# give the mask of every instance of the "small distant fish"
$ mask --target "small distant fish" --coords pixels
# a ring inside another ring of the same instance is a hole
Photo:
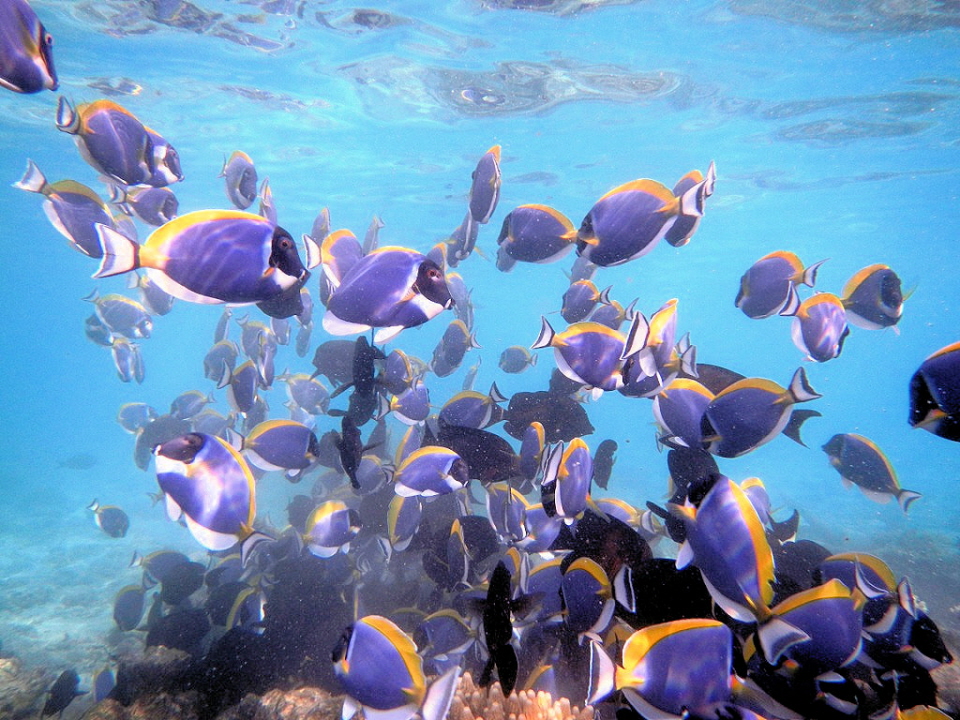
[[[159,227],[177,216],[179,209],[179,202],[173,191],[168,187],[144,187],[124,188],[113,185],[111,195],[111,202],[127,215],[134,215],[146,224]]]
[[[343,502],[330,500],[321,504],[314,509],[306,520],[304,542],[309,551],[317,557],[328,558],[340,552],[349,552],[351,542],[360,531],[362,526],[359,515],[356,510],[347,507]]]
[[[960,388],[956,379],[960,376],[960,341],[942,348],[925,360],[911,378],[909,389],[910,400],[908,421],[912,427],[920,427],[936,435],[949,440],[960,442]]]
[[[58,462],[58,467],[76,470],[87,470],[97,465],[99,461],[97,457],[87,453],[78,453]]]
[[[516,345],[504,349],[501,354],[499,361],[499,366],[504,372],[514,374],[520,373],[536,364],[537,356],[530,353],[528,349],[522,346]]]
[[[865,495],[876,502],[887,503],[891,497],[895,498],[905,513],[920,494],[900,487],[895,470],[888,459],[874,442],[863,436],[851,433],[834,435],[822,448],[829,458],[830,464],[839,472],[844,483],[848,487],[852,484],[856,484]]]
[[[226,193],[231,202],[240,210],[247,210],[257,197],[257,190],[258,176],[252,160],[247,154],[240,151],[234,151],[229,158],[225,159],[223,167],[219,176],[225,178]]]
[[[494,145],[480,159],[473,173],[469,199],[469,208],[471,216],[476,223],[485,224],[489,221],[497,206],[500,194],[502,177],[499,164],[501,153],[500,145]]]
[[[611,439],[605,439],[600,443],[595,452],[593,458],[593,480],[601,489],[606,489],[612,473],[613,467],[616,461],[616,453],[618,449],[618,443]]]
[[[95,513],[95,519],[98,526],[107,535],[114,538],[120,538],[125,536],[129,528],[130,521],[128,516],[122,509],[117,506],[109,505],[100,505],[96,499],[86,508]]]
[[[62,672],[49,691],[49,696],[41,712],[41,717],[62,713],[76,697],[87,693],[87,691],[79,691],[79,676],[75,670],[71,669]]]
[[[715,163],[711,162],[705,175],[698,170],[691,171],[682,177],[676,184],[673,189],[675,196],[680,197],[693,188],[699,186],[703,202],[715,192],[716,172]],[[694,217],[680,216],[665,235],[665,240],[674,247],[682,247],[688,243],[699,226],[702,217]]]
[[[434,350],[431,362],[431,370],[439,377],[447,377],[457,370],[461,364],[465,355],[468,350],[480,348],[475,336],[462,320],[457,319],[450,323]]]
[[[143,616],[145,605],[145,590],[142,584],[127,585],[119,591],[115,597],[113,605],[113,618],[120,631],[131,631],[138,626]]]
[[[59,86],[52,55],[53,38],[46,30],[26,0],[4,0],[0,5],[0,86],[19,93],[36,93],[45,89],[56,90]]]
[[[604,302],[608,297],[610,287],[601,292],[591,280],[586,279],[573,282],[563,294],[561,311],[561,315],[566,322],[571,324],[585,320],[591,313],[598,302]]]
[[[425,446],[416,450],[405,458],[394,474],[395,491],[398,495],[405,496],[417,495],[426,497],[450,493],[467,485],[469,481],[468,464],[453,450],[439,446]]]

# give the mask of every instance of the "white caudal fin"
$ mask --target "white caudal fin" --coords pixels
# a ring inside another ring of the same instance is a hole
[[[791,381],[789,390],[795,402],[805,402],[820,398],[822,395],[816,392],[809,383],[803,367],[797,369]]]
[[[449,712],[450,707],[457,688],[460,676],[460,667],[454,667],[436,679],[428,688],[420,710],[423,720],[445,720]]]
[[[535,342],[531,345],[531,349],[538,349],[545,348],[550,346],[555,335],[555,333],[546,318],[542,316],[541,319],[542,323],[540,332]]]
[[[26,171],[20,181],[13,183],[13,187],[29,192],[42,193],[47,184],[47,180],[36,164],[28,158]]]
[[[304,245],[307,268],[311,270],[317,267],[321,264],[321,250],[320,246],[314,238],[307,234],[302,234],[302,240]]]
[[[56,125],[59,130],[72,134],[76,134],[80,126],[80,120],[79,115],[71,103],[63,96],[59,97],[56,118]]]
[[[95,226],[103,253],[101,263],[97,272],[92,275],[93,278],[108,277],[125,273],[135,269],[139,266],[138,259],[139,245],[119,232],[98,222]]]

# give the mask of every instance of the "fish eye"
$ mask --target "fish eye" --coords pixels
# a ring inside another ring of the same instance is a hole
[[[49,33],[45,33],[44,36],[43,40],[45,44],[49,47],[52,47],[53,43],[53,36]]]

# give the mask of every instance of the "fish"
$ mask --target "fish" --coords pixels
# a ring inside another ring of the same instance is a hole
[[[369,720],[408,720],[418,712],[424,720],[443,720],[448,712],[459,676],[459,668],[450,669],[428,687],[417,647],[413,640],[394,623],[383,616],[368,615],[358,619],[345,630],[333,650],[332,657],[335,672],[346,695],[342,716],[346,720],[353,717],[361,707]]]
[[[600,564],[588,557],[579,557],[563,569],[563,575],[561,583],[561,593],[565,610],[564,617],[564,624],[567,630],[582,639],[598,639],[610,624],[616,605],[611,581]]]
[[[911,378],[909,388],[909,424],[913,427],[919,427],[945,439],[960,442],[960,366],[960,341],[944,347],[925,359]]]
[[[593,473],[593,464],[589,448],[582,438],[574,438],[564,450],[562,444],[551,449],[544,462],[545,468],[540,486],[544,493],[552,493],[557,514],[569,525],[584,513],[590,502],[590,489]],[[554,461],[552,456],[557,452],[562,453],[558,461]]]
[[[395,337],[404,329],[424,324],[444,310],[453,307],[454,302],[440,268],[420,253],[402,247],[389,246],[380,248],[359,260],[343,277],[330,299],[322,322],[324,329],[332,335],[356,334],[377,327],[373,342],[382,344]]]
[[[363,451],[363,444],[360,432],[356,424],[349,415],[345,415],[341,422],[341,431],[336,440],[338,455],[343,471],[349,478],[354,489],[359,489],[360,485],[357,475],[357,470],[360,464]]]
[[[860,655],[862,627],[862,598],[855,597],[852,590],[835,578],[820,586],[796,593],[773,608],[772,613],[778,622],[787,624],[791,629],[784,642],[779,642],[780,636],[775,637],[768,631],[764,653],[767,662],[776,665],[783,656],[799,664],[800,668],[816,677],[851,664]]]
[[[329,340],[317,346],[311,363],[316,370],[310,377],[324,376],[336,387],[351,381],[353,377],[353,360],[355,349],[355,341],[347,340]]]
[[[145,377],[145,369],[138,344],[132,343],[121,337],[114,337],[110,346],[114,364],[118,376],[122,382],[128,383],[134,381],[141,385]]]
[[[274,419],[260,423],[245,437],[240,440],[242,454],[254,466],[265,471],[281,471],[290,482],[297,482],[316,462],[320,452],[319,440],[311,428],[301,423],[291,420]]]
[[[465,487],[469,481],[469,472],[467,464],[457,453],[446,447],[431,445],[425,445],[408,455],[397,468],[393,477],[395,493],[401,496],[417,495],[427,497],[450,493]]]
[[[616,459],[616,453],[618,449],[618,445],[616,441],[611,439],[604,439],[598,446],[593,456],[593,481],[602,489],[606,490],[609,482]]]
[[[108,537],[119,538],[124,537],[129,529],[130,522],[129,517],[120,507],[112,505],[100,505],[96,499],[86,508],[95,513],[95,519],[98,526]]]
[[[168,517],[172,520],[184,519],[187,527],[196,541],[209,550],[226,550],[253,536],[253,522],[256,515],[255,485],[253,476],[243,457],[225,441],[217,437],[195,433],[189,433],[157,446],[154,452],[158,484],[164,493]]]
[[[460,367],[467,350],[480,348],[475,336],[462,320],[456,319],[450,323],[434,350],[430,366],[431,370],[439,377],[448,377]]]
[[[419,378],[413,382],[411,386],[389,400],[381,396],[381,405],[378,417],[383,417],[388,413],[393,413],[394,417],[406,425],[411,425],[424,422],[429,416],[431,411],[429,389],[427,385]]]
[[[446,425],[441,424],[438,434],[430,441],[437,445],[451,449],[462,459],[466,466],[468,476],[486,485],[492,482],[509,481],[519,475],[519,459],[509,442],[494,432],[470,427]]]
[[[838,471],[846,487],[855,484],[868,497],[876,502],[885,503],[894,497],[905,513],[920,494],[900,487],[895,470],[887,457],[873,441],[859,434],[847,433],[833,435],[822,447],[829,459],[830,465]]]
[[[673,187],[674,196],[681,197],[689,190],[699,185],[703,203],[715,192],[716,171],[715,164],[711,162],[705,175],[698,170],[691,171],[682,177]],[[701,218],[681,216],[677,219],[664,236],[665,240],[674,247],[682,247],[688,243],[699,226]]]
[[[537,477],[541,470],[541,462],[546,445],[545,430],[542,424],[535,421],[528,426],[521,438],[521,446],[518,454],[519,458],[519,469],[524,479],[532,483]]]
[[[635,313],[627,342],[630,348],[622,369],[624,385],[619,392],[630,397],[653,397],[666,387],[671,381],[680,375],[695,377],[699,375],[696,365],[696,347],[690,344],[688,336],[675,343],[678,299],[674,298],[666,302],[647,322],[641,313]]]
[[[74,136],[82,158],[96,170],[108,178],[126,185],[149,184],[155,186],[164,186],[183,179],[177,152],[158,135],[146,127],[127,109],[109,100],[99,100],[74,107],[61,95],[57,110],[57,129]]]
[[[151,406],[145,403],[126,403],[118,409],[117,421],[125,431],[135,435],[148,424],[159,416],[156,410]]]
[[[170,410],[170,415],[176,418],[187,420],[194,418],[198,414],[209,404],[215,402],[212,394],[205,394],[196,390],[183,392],[171,401]]]
[[[225,360],[222,369],[223,374],[218,383],[218,389],[227,388],[228,401],[233,410],[248,418],[254,410],[258,400],[258,389],[263,384],[260,372],[252,360],[248,360],[231,370]]]
[[[104,254],[100,267],[93,277],[110,277],[143,267],[152,281],[171,296],[185,301],[203,304],[231,303],[235,305],[256,304],[270,316],[288,317],[300,311],[299,289],[309,276],[289,233],[258,216],[240,211],[201,210],[182,215],[154,231],[142,246],[103,225],[97,227]],[[282,304],[292,297],[292,303],[289,308]]]
[[[304,544],[312,554],[322,558],[328,558],[338,553],[348,553],[350,545],[363,527],[358,513],[341,501],[330,500],[319,505],[311,512],[306,521],[306,528],[304,534]]]
[[[487,394],[471,390],[465,390],[453,396],[442,406],[438,416],[438,422],[443,426],[453,426],[483,429],[500,422],[503,418],[503,410],[499,405],[507,399],[500,393],[495,381]]]
[[[106,204],[95,191],[83,184],[72,180],[63,180],[50,184],[40,169],[32,160],[28,160],[26,170],[21,180],[13,184],[15,188],[42,195],[44,212],[51,224],[68,242],[72,248],[91,258],[102,258],[102,253],[96,229],[97,224],[114,227],[114,221]]]
[[[228,373],[232,375],[236,365],[236,361],[239,355],[239,347],[232,340],[224,339],[214,344],[203,359],[204,375],[207,379],[218,381]]]
[[[119,208],[125,215],[133,215],[146,224],[158,227],[175,218],[179,211],[179,202],[173,191],[168,187],[141,187],[125,188],[113,185],[111,189],[111,202]]]
[[[94,303],[96,314],[113,336],[119,335],[131,340],[149,338],[153,328],[153,323],[152,319],[144,307],[138,302],[121,294],[112,293],[102,296],[95,290],[83,300]]]
[[[387,523],[388,539],[394,552],[402,552],[409,547],[418,529],[422,515],[422,501],[419,495],[404,496],[396,494],[391,500],[388,508]]]
[[[513,635],[511,573],[501,559],[494,569],[490,578],[482,613],[482,623],[486,647],[489,657],[478,678],[478,685],[483,688],[491,683],[494,667],[504,697],[510,696],[516,683],[518,668],[518,663],[516,649],[511,643]]]
[[[575,438],[590,434],[595,430],[582,404],[564,394],[546,391],[522,392],[513,394],[504,415],[505,422],[504,429],[507,433],[518,440],[522,438],[528,426],[534,422],[540,423],[544,430],[545,442],[569,441]]]
[[[537,356],[532,354],[526,347],[515,345],[504,349],[501,353],[498,365],[504,372],[512,374],[518,374],[536,365]]]
[[[850,322],[858,327],[866,329],[881,329],[895,326],[902,317],[904,297],[899,276],[888,266],[881,264],[875,264],[866,267],[855,273],[845,285],[840,299]]]
[[[598,303],[609,301],[610,287],[601,292],[591,280],[585,279],[571,283],[563,295],[560,313],[563,319],[570,324],[586,320]]]
[[[717,394],[703,412],[702,431],[705,448],[710,452],[721,457],[736,457],[745,454],[770,441],[789,425],[793,406],[798,403],[811,401],[821,397],[810,385],[802,367],[795,372],[788,389],[769,380],[758,378],[748,378],[733,383]],[[796,434],[799,438],[799,429],[795,428]]]
[[[586,321],[573,324],[561,333],[556,333],[545,317],[541,317],[541,332],[530,348],[535,349],[553,347],[557,367],[565,377],[600,393],[618,389],[623,386],[622,361],[625,356],[626,336],[606,326]]]
[[[173,566],[165,573],[161,585],[160,598],[165,604],[173,606],[181,605],[204,585],[206,566],[196,562],[186,561]]]
[[[40,713],[40,718],[62,713],[76,697],[87,693],[87,691],[78,691],[80,680],[76,670],[71,669],[63,671],[48,691],[48,697]]]
[[[113,604],[113,619],[118,628],[122,631],[130,631],[136,628],[142,619],[145,607],[145,590],[142,584],[127,585],[117,592]]]
[[[786,251],[777,251],[764,256],[750,267],[741,278],[740,288],[734,304],[749,317],[755,319],[765,318],[775,314],[793,315],[800,306],[800,300],[796,285],[803,284],[813,288],[815,284],[818,271],[824,260],[805,268],[800,260],[794,253]]]
[[[318,380],[305,373],[287,373],[277,377],[286,384],[286,390],[289,400],[302,410],[311,415],[321,415],[327,412],[330,400],[329,390]]]
[[[258,175],[252,159],[245,153],[241,151],[235,151],[225,160],[219,177],[224,177],[226,194],[231,203],[239,210],[247,210],[257,197],[257,191]]]
[[[677,556],[676,567],[681,569],[692,563],[699,569],[714,601],[732,618],[741,622],[750,623],[771,618],[770,605],[773,599],[774,564],[772,552],[758,514],[743,490],[729,478],[720,475],[697,508],[689,501],[682,506],[671,504],[670,510],[684,521],[686,538]]]
[[[705,411],[714,399],[714,394],[697,381],[685,378],[676,378],[653,398],[653,414],[662,432],[658,437],[658,442],[673,447],[702,448],[704,444],[702,429],[702,419]]]
[[[615,666],[608,656],[594,644],[591,649],[594,667],[599,668],[589,692],[588,701],[595,703],[616,689],[621,690],[632,707],[645,718],[679,718],[731,699],[731,674],[733,658],[733,635],[729,628],[716,620],[704,619],[683,619],[649,626],[633,633],[622,646],[622,667]]]
[[[52,53],[53,39],[26,0],[6,0],[0,4],[0,69],[0,86],[15,92],[30,94],[40,92],[45,89],[56,90],[59,86]]]
[[[500,195],[502,178],[499,164],[501,155],[501,148],[498,144],[488,150],[481,158],[471,176],[472,180],[468,203],[470,214],[474,222],[480,224],[485,224],[489,221],[497,206]]]
[[[840,355],[845,340],[849,333],[846,314],[842,302],[835,295],[828,293],[817,293],[803,302],[797,309],[793,319],[792,336],[795,345],[812,361],[825,362]]]
[[[544,205],[533,204],[519,206],[505,216],[498,240],[497,268],[503,271],[509,271],[517,261],[542,264],[554,262],[565,257],[574,246],[577,236],[577,232],[570,220],[556,209]]]
[[[703,215],[703,182],[692,187],[679,198],[668,188],[653,180],[639,179],[614,188],[600,198],[586,215],[578,231],[577,250],[579,255],[602,267],[616,266],[638,258],[650,252],[680,216],[695,218]]]

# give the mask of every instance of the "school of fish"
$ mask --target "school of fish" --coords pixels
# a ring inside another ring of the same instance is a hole
[[[166,413],[141,402],[122,405],[116,419],[133,437],[133,462],[155,474],[154,501],[193,538],[203,563],[170,549],[132,558],[143,579],[120,590],[112,607],[117,628],[210,660],[234,648],[261,673],[252,689],[294,673],[344,693],[344,719],[361,710],[370,720],[444,720],[463,671],[503,692],[534,688],[625,718],[766,718],[770,720],[942,717],[930,671],[953,658],[910,587],[879,558],[860,552],[837,553],[797,534],[799,513],[777,520],[761,478],[736,481],[721,473],[717,459],[740,457],[783,435],[802,445],[801,425],[820,412],[802,406],[821,398],[800,366],[785,385],[702,362],[678,323],[679,298],[667,299],[648,316],[595,283],[605,268],[639,260],[663,240],[676,248],[693,244],[717,188],[717,167],[691,171],[670,187],[650,178],[625,180],[586,207],[580,226],[545,204],[521,204],[505,214],[497,238],[481,229],[495,217],[503,193],[500,145],[483,152],[471,176],[464,220],[447,238],[421,249],[379,243],[383,222],[375,216],[362,241],[349,229],[334,229],[326,207],[299,241],[279,224],[268,182],[259,180],[252,156],[238,150],[224,160],[221,176],[229,206],[180,213],[175,189],[185,178],[175,146],[121,105],[105,98],[75,105],[61,96],[50,124],[71,137],[110,198],[73,179],[50,183],[32,160],[15,187],[42,196],[45,215],[73,249],[90,258],[93,278],[127,275],[132,295],[91,293],[85,337],[109,350],[122,382],[148,383],[140,346],[177,302],[223,305],[200,372],[227,395],[229,414],[211,409],[213,387],[179,394]],[[450,398],[430,398],[431,379],[459,372],[478,343],[468,277],[453,270],[496,241],[496,267],[506,274],[518,263],[552,264],[575,253],[568,289],[555,305],[567,327],[530,328],[531,345],[499,348],[499,371],[522,374],[550,347],[555,368],[548,388],[504,396],[494,382],[487,393],[472,389],[479,365],[464,370],[463,390]],[[751,318],[792,317],[792,340],[808,362],[838,359],[852,326],[877,330],[897,326],[906,296],[893,269],[874,263],[857,272],[840,292],[799,293],[815,286],[820,262],[805,266],[795,253],[779,249],[745,269],[734,305]],[[668,502],[641,505],[602,494],[615,471],[616,440],[590,443],[589,401],[649,406],[671,475]],[[50,36],[25,0],[0,0],[0,86],[23,94],[58,89]],[[908,422],[947,440],[960,441],[960,348],[960,341],[932,353],[909,379]],[[842,480],[878,502],[896,501],[905,513],[921,494],[901,487],[893,465],[874,441],[853,432],[833,435],[821,448]],[[280,477],[311,488],[290,501],[284,523],[270,522],[257,503],[258,488]],[[403,350],[403,332],[443,317],[453,316],[428,360]],[[94,500],[88,508],[105,536],[124,538],[131,522],[123,509]],[[53,687],[44,715],[60,711],[79,693],[76,673],[65,672]],[[221,706],[244,689],[200,683],[200,692]],[[116,697],[121,688],[107,671],[94,680],[94,695]],[[296,615],[296,592],[325,614]],[[303,367],[277,373],[279,357]]]

